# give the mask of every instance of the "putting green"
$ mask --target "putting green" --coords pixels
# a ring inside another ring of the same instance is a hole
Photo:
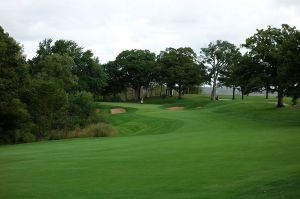
[[[0,198],[106,198],[162,198],[166,199],[183,198],[241,198],[245,199],[268,198],[277,199],[282,198],[295,199],[300,197],[300,110],[290,107],[276,109],[272,103],[275,99],[268,100],[258,97],[249,97],[243,102],[238,100],[234,101],[225,100],[210,103],[207,97],[189,95],[183,100],[168,99],[164,100],[154,99],[149,102],[162,104],[106,103],[101,103],[101,111],[113,107],[124,107],[129,111],[122,114],[111,115],[109,121],[119,130],[119,136],[111,138],[91,138],[51,141],[0,147]],[[185,106],[183,110],[165,110],[170,106]]]

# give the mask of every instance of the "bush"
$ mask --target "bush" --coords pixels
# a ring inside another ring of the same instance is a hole
[[[20,137],[24,136],[23,134],[27,133],[30,127],[30,116],[26,108],[26,105],[19,100],[14,98],[10,102],[6,102],[2,101],[0,104],[0,143],[18,143],[20,138]]]
[[[49,139],[52,140],[63,139],[68,138],[72,138],[91,137],[110,137],[115,136],[117,135],[117,131],[110,125],[105,123],[98,123],[96,124],[92,124],[84,128],[76,128],[75,130],[71,131],[59,130],[61,131],[52,131],[50,134]]]
[[[69,107],[70,123],[74,128],[74,126],[78,126],[82,127],[89,123],[88,119],[94,114],[94,102],[93,97],[91,93],[84,91],[80,91],[82,92],[78,92],[69,95]]]
[[[64,129],[67,125],[67,120],[68,96],[65,90],[56,82],[51,80],[46,80],[37,78],[33,80],[33,81],[31,90],[28,93],[26,101],[28,106],[28,109],[35,125],[33,131],[37,138],[42,138],[47,135],[48,132],[53,129]]]

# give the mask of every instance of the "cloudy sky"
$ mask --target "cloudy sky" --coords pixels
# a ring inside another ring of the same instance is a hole
[[[45,38],[74,40],[86,49],[91,49],[102,63],[112,60],[123,50],[136,48],[141,49],[148,49],[157,53],[167,47],[191,47],[198,53],[201,47],[205,47],[210,42],[218,39],[227,40],[239,45],[258,28],[265,28],[269,25],[278,26],[284,22],[300,29],[300,0],[84,0],[62,0],[58,1],[48,0],[0,0],[0,25],[13,37],[24,46],[25,53],[29,59],[34,56],[39,42]]]

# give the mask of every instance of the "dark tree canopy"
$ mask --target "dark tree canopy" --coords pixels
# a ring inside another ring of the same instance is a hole
[[[102,66],[99,62],[98,58],[93,55],[92,51],[89,50],[83,51],[83,48],[78,46],[75,41],[65,40],[58,40],[54,42],[50,39],[46,39],[40,42],[36,57],[35,57],[30,61],[31,65],[31,70],[34,75],[40,71],[41,69],[38,64],[48,56],[55,54],[66,57],[67,56],[72,59],[73,63],[71,69],[72,73],[78,77],[78,83],[76,88],[79,92],[85,90],[91,92],[96,96],[100,95],[103,87],[106,85],[106,75]]]
[[[151,81],[153,81],[154,77],[154,70],[156,66],[156,55],[148,50],[140,50],[136,49],[134,50],[126,50],[122,52],[117,56],[115,61],[115,65],[122,75],[122,81],[125,85],[134,89],[136,95],[136,99],[140,99],[140,90],[142,86],[147,87],[148,87]]]
[[[266,87],[278,93],[278,101],[277,106],[282,108],[283,104],[283,97],[289,93],[293,90],[299,85],[299,81],[294,75],[298,67],[299,69],[299,64],[294,64],[300,61],[298,57],[299,53],[299,31],[295,27],[291,27],[285,24],[283,24],[281,28],[268,27],[266,30],[262,29],[258,30],[254,35],[246,39],[244,46],[250,50],[249,54],[259,60],[261,64],[264,68],[265,77],[264,82]]]
[[[164,51],[162,51],[158,57],[158,62],[161,66],[161,76],[163,80],[167,85],[170,89],[170,95],[172,95],[172,90],[178,83],[178,88],[179,98],[181,98],[183,87],[187,87],[195,85],[199,85],[206,81],[204,65],[198,62],[196,53],[190,48],[186,47],[187,48],[180,48],[176,49],[172,48],[168,48]]]
[[[3,28],[0,25],[0,142],[14,143],[18,142],[29,141],[26,139],[32,137],[30,133],[30,116],[27,110],[26,106],[23,101],[23,97],[30,84],[30,78],[28,72],[28,68],[26,64],[24,56],[22,54],[22,48],[9,34],[4,32]]]

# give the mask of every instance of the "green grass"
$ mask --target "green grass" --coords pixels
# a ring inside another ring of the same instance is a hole
[[[246,97],[245,101],[218,101],[212,104],[207,97],[190,95],[181,101],[174,98],[146,100],[146,104],[124,103],[101,103],[101,110],[106,111],[111,107],[124,107],[129,111],[125,114],[111,115],[108,119],[119,132],[119,136],[110,138],[89,138],[51,141],[0,147],[0,198],[113,198],[162,198],[166,199],[183,198],[254,199],[261,198],[284,199],[300,199],[300,109],[295,109],[291,107],[276,109],[272,103],[275,99],[266,100],[260,97]],[[185,110],[169,111],[164,108],[175,105],[186,106]]]

